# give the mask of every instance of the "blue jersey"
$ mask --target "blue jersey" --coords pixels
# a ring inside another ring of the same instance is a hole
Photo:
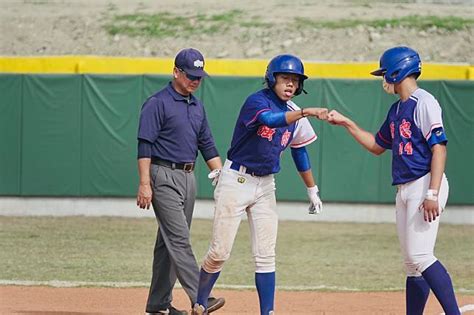
[[[263,89],[249,96],[242,107],[236,123],[230,148],[227,154],[227,158],[244,166],[257,175],[261,176],[278,173],[280,169],[280,157],[283,151],[290,145],[295,148],[304,146],[314,141],[317,137],[309,122],[306,118],[301,119],[287,126],[276,128],[270,128],[260,123],[258,119],[259,115],[265,111],[282,112],[300,109],[291,101],[286,102],[279,99],[273,91],[269,89]]]
[[[421,89],[417,89],[404,103],[400,100],[392,105],[384,122],[375,137],[377,144],[386,149],[392,150],[392,185],[403,184],[417,179],[425,175],[430,172],[432,155],[431,148],[434,144],[447,143],[447,139],[443,127],[441,108],[435,98],[429,93]]]

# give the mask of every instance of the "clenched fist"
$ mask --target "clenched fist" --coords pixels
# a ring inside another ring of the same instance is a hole
[[[310,108],[306,108],[304,112],[307,116],[310,116],[315,117],[321,120],[327,120],[328,110],[327,108],[320,108],[312,107]]]
[[[332,124],[335,125],[343,125],[347,123],[348,122],[348,118],[343,115],[335,110],[331,110],[327,115],[327,121]]]

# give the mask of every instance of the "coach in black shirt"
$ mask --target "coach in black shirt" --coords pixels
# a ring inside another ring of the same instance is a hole
[[[181,51],[176,55],[172,82],[146,100],[141,109],[138,134],[138,165],[140,181],[137,197],[137,205],[143,209],[149,209],[151,202],[159,225],[154,252],[153,271],[146,312],[153,314],[187,314],[187,312],[178,310],[171,306],[173,288],[177,278],[190,299],[191,307],[196,302],[199,277],[199,270],[190,242],[190,229],[196,194],[195,178],[193,173],[198,152],[200,151],[210,170],[221,169],[222,165],[206,117],[203,105],[193,94],[207,74],[204,70],[204,58],[198,50],[190,48]],[[224,298],[210,298],[209,312],[224,306]]]

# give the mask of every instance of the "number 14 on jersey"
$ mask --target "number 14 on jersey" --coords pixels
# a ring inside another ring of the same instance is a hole
[[[411,141],[405,144],[402,142],[399,143],[399,155],[403,155],[403,151],[404,153],[405,151],[406,155],[411,155],[413,154],[413,150],[412,143]]]

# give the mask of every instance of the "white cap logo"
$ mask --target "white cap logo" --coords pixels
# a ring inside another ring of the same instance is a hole
[[[200,60],[195,60],[194,62],[194,66],[199,68],[203,68],[204,66],[204,62]]]

